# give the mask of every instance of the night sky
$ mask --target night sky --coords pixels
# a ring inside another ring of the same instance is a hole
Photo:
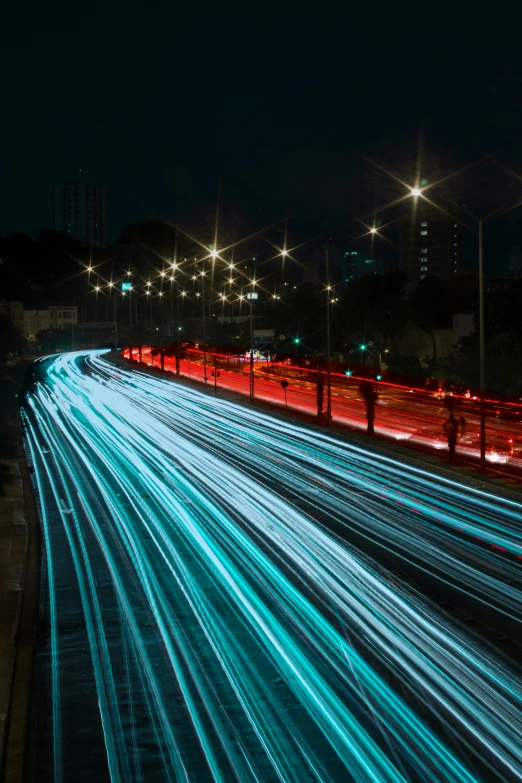
[[[83,176],[108,186],[110,240],[115,241],[127,223],[159,217],[192,219],[213,208],[219,184],[223,206],[239,210],[254,227],[289,216],[304,231],[339,229],[380,201],[382,183],[361,155],[368,155],[402,170],[414,164],[420,133],[429,175],[471,162],[489,152],[522,174],[522,66],[516,20],[488,20],[481,29],[475,26],[471,5],[466,15],[437,4],[401,12],[397,4],[384,14],[376,6],[362,12],[304,14],[304,5],[291,11],[250,6],[234,13],[197,6],[193,12],[179,11],[175,4],[111,4],[98,10],[73,4],[24,8],[6,21],[2,43],[3,83],[1,137],[2,203],[0,213],[0,236],[52,226],[51,184]],[[522,241],[521,218],[509,218],[513,242]],[[506,201],[500,185],[494,204]]]

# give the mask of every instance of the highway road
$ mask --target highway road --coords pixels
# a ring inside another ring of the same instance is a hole
[[[375,429],[377,434],[393,441],[407,442],[424,450],[447,451],[447,439],[443,432],[443,424],[448,415],[440,394],[399,387],[384,383],[375,383],[380,397],[376,409]],[[259,399],[282,407],[286,404],[289,408],[308,415],[315,415],[317,409],[315,373],[292,367],[268,364],[263,361],[255,364],[255,395]],[[487,405],[488,415],[487,419],[486,460],[493,469],[498,466],[502,473],[509,474],[520,481],[522,474],[522,404],[498,404],[491,401]],[[359,380],[334,376],[332,378],[332,416],[334,423],[362,430],[366,429],[365,407],[358,393]],[[458,454],[461,459],[478,462],[480,451],[480,435],[479,402],[460,397],[456,415],[463,415],[467,424],[466,431],[458,437]],[[226,361],[226,357],[218,357],[216,367],[220,374],[217,383],[218,387],[249,395],[249,362]],[[204,382],[203,352],[192,350],[180,364],[181,374],[199,382]],[[207,354],[207,385],[214,385],[212,354]],[[150,348],[144,348],[142,358],[145,363],[159,365],[159,358],[151,359]],[[175,372],[175,359],[165,358],[165,369]],[[283,376],[290,382],[285,395],[280,385]],[[139,358],[136,350],[133,358]]]
[[[460,605],[498,634],[519,638],[522,615],[522,507],[518,503],[399,462],[325,433],[131,369],[116,367],[97,351],[52,357],[35,364],[37,382],[28,394],[23,416],[28,454],[39,499],[45,556],[41,643],[37,657],[35,766],[45,781],[346,781],[448,781],[457,783],[522,780],[522,691],[518,664],[465,624],[452,609]]]

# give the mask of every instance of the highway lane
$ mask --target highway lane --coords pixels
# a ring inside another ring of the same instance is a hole
[[[413,445],[428,450],[447,451],[447,441],[441,428],[448,415],[436,394],[403,389],[383,384],[376,384],[381,398],[377,406],[375,427],[378,435],[397,441],[408,441]],[[260,361],[255,367],[255,394],[258,399],[297,410],[308,415],[316,412],[316,386],[314,378],[291,377],[296,368],[273,367]],[[492,465],[508,466],[509,473],[517,476],[522,469],[522,430],[520,421],[503,421],[492,415],[487,418],[487,460]],[[367,425],[364,406],[357,391],[358,382],[332,376],[332,416],[335,423],[363,430]],[[477,460],[480,452],[479,439],[480,424],[477,403],[472,400],[461,399],[459,403],[459,415],[464,415],[467,423],[467,431],[459,437],[458,452],[461,458]],[[231,364],[217,357],[217,369],[220,373],[217,386],[249,395],[249,362]],[[180,364],[181,374],[201,382],[204,378],[203,353],[193,350],[190,354],[191,361],[182,360]],[[212,354],[207,357],[207,385],[214,385]],[[289,382],[286,397],[279,383],[286,368]],[[165,358],[165,369],[175,371],[175,359]],[[508,406],[514,418],[522,412],[522,406]],[[150,350],[144,348],[142,356],[144,362],[151,363]],[[496,410],[496,406],[488,405],[488,409]],[[301,369],[298,373],[306,375],[306,371]]]
[[[400,465],[324,435],[140,373],[116,369],[95,352],[87,357],[68,355],[41,363],[41,382],[29,397],[25,429],[40,500],[48,567],[49,643],[43,654],[41,700],[52,707],[40,749],[39,762],[59,780],[104,780],[406,780],[516,780],[522,777],[522,722],[518,674],[501,656],[348,543],[352,529],[405,559],[409,551],[441,580],[453,581],[514,623],[520,623],[520,507]],[[332,518],[345,529],[343,541],[315,516]],[[311,500],[318,514],[304,510]]]

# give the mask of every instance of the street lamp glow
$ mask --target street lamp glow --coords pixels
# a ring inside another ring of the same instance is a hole
[[[201,277],[205,276],[206,272],[205,274],[205,271],[201,271],[200,275]]]
[[[213,259],[217,258],[218,256],[218,251],[215,249],[214,248],[211,252],[211,255]]]
[[[162,297],[163,295],[163,293],[161,292],[159,292],[159,297]]]
[[[221,294],[221,298],[224,300],[226,299],[226,295],[225,294]]]
[[[184,298],[186,296],[186,292],[184,291],[181,292],[181,293]]]
[[[171,265],[171,266],[173,270],[177,270],[178,266],[177,263],[173,262]]]
[[[370,233],[372,234],[376,234],[377,232],[377,228],[375,227],[371,227],[370,229]]]
[[[198,291],[196,294],[196,297],[200,297],[200,293]]]
[[[245,299],[244,298],[244,295],[240,295],[239,298],[241,300]]]
[[[161,277],[165,277],[166,276],[166,272],[164,271],[161,272]]]
[[[230,270],[234,269],[234,264],[231,262],[229,265],[229,269],[232,269]]]
[[[284,257],[286,257],[288,255],[288,251],[285,249],[281,251],[281,255]]]
[[[420,188],[416,187],[412,188],[411,189],[411,195],[414,197],[418,197],[420,196],[422,192]]]
[[[108,285],[111,289],[114,285],[115,284],[111,281],[109,281]]]
[[[253,286],[257,285],[256,284],[256,280],[254,279],[251,281]]]
[[[100,291],[100,287],[98,286],[96,286],[95,289],[96,292],[99,292]]]
[[[92,266],[88,266],[87,269],[87,270],[90,274],[93,270],[93,267]]]
[[[229,283],[231,283],[231,285],[234,281],[234,278],[231,276],[229,279]]]

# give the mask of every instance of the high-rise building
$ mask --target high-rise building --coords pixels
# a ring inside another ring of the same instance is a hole
[[[347,283],[355,279],[359,279],[367,275],[374,274],[384,274],[386,270],[384,265],[381,260],[371,259],[358,251],[348,251],[344,253],[343,276],[343,280]]]
[[[53,185],[53,199],[54,227],[56,231],[64,233],[66,236],[77,239],[83,244],[98,248],[107,247],[107,197],[105,185],[74,182],[70,181],[62,185]]]
[[[419,204],[415,214],[404,218],[401,225],[400,250],[400,263],[401,269],[407,276],[411,283],[417,282],[427,275],[432,275],[448,280],[462,268],[462,232],[460,224],[442,212],[433,208],[425,207]]]

